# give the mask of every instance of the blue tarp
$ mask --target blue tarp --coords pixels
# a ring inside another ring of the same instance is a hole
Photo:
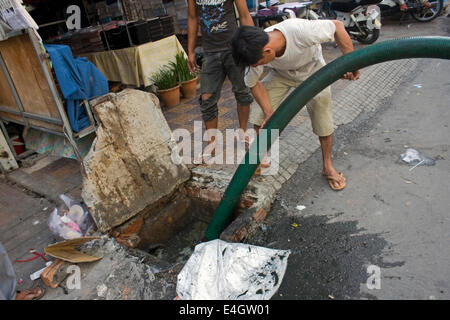
[[[106,94],[109,92],[108,82],[104,75],[90,62],[86,58],[78,57],[74,57],[69,46],[61,45],[50,45],[46,44],[45,48],[49,54],[52,62],[61,91],[65,99],[67,107],[67,114],[73,131],[79,132],[90,125],[90,121],[84,106],[81,105],[82,101],[88,99]]]

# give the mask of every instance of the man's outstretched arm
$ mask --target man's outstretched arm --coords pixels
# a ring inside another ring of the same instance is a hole
[[[263,128],[267,120],[271,117],[273,113],[273,109],[270,102],[270,98],[268,93],[261,82],[259,80],[254,86],[250,88],[252,94],[258,104],[261,108],[265,116],[265,118],[262,124],[261,125]]]
[[[353,43],[349,35],[345,29],[344,25],[341,21],[337,20],[332,20],[336,27],[335,35],[334,35],[336,43],[340,49],[343,54],[346,54],[354,51]],[[360,72],[361,71],[357,70],[352,72],[348,72],[342,77],[345,79],[351,80],[355,80],[359,79],[360,75]]]

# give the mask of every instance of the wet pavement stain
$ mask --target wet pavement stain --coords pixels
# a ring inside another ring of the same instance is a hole
[[[280,217],[277,213],[284,210],[278,200],[274,205],[273,211],[276,215],[277,223],[272,224],[251,241],[254,245],[268,244],[272,248],[290,249],[292,251],[284,278],[279,290],[273,299],[329,299],[329,295],[336,299],[353,299],[357,298],[376,299],[373,295],[360,293],[361,284],[366,284],[370,275],[367,272],[367,267],[372,264],[383,268],[389,268],[403,265],[405,262],[388,263],[383,261],[381,255],[387,244],[380,234],[361,234],[363,230],[357,227],[357,221],[329,222],[332,218],[327,216],[291,217],[285,215]],[[298,224],[299,228],[291,228],[294,221]]]

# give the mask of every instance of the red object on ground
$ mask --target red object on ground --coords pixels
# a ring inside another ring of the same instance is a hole
[[[45,254],[40,254],[33,249],[32,248],[28,251],[34,255],[34,257],[24,260],[16,260],[13,262],[27,262],[32,261],[40,257],[46,262],[48,262],[49,261],[45,258]]]
[[[19,155],[25,152],[25,145],[19,136],[15,136],[11,138],[16,154]]]

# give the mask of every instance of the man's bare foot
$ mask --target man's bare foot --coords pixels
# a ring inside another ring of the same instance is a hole
[[[247,152],[249,149],[251,143],[253,142],[247,134],[245,134],[243,139],[242,139],[245,145],[245,151]]]
[[[41,288],[38,287],[30,289],[21,291],[16,294],[16,300],[32,300],[41,298],[43,296],[44,292]]]
[[[267,154],[263,159],[258,167],[255,172],[255,175],[260,176],[262,172],[262,169],[265,169],[270,168],[271,164],[270,163],[270,158],[267,157]]]
[[[211,142],[206,146],[204,150],[195,157],[193,163],[197,165],[207,164],[215,157],[216,153],[216,146],[215,142]]]
[[[422,4],[423,7],[427,8],[431,8],[432,6],[428,1],[424,1]]]
[[[261,168],[269,168],[270,166],[270,158],[266,155],[262,160],[260,164]]]

